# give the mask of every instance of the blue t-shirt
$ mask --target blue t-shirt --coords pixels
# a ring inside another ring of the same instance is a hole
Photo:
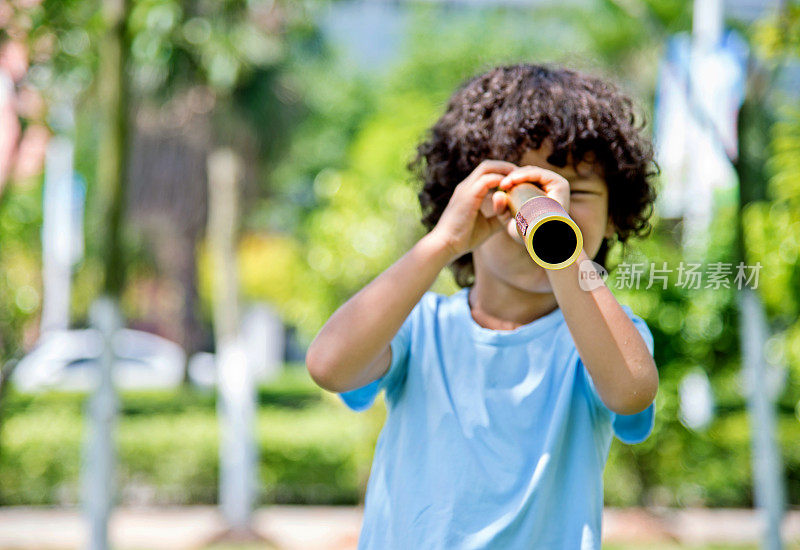
[[[458,549],[530,549],[587,550],[600,548],[603,501],[603,472],[613,434],[626,444],[646,440],[654,425],[654,403],[635,415],[617,415],[603,404],[580,358],[560,308],[512,331],[498,331],[482,327],[471,317],[467,287],[448,297],[427,291],[391,341],[392,362],[385,376],[360,388],[339,394],[349,408],[359,411],[370,407],[380,389],[385,389],[387,417],[378,439],[367,487],[359,550]],[[653,354],[653,338],[645,322],[626,306],[622,306],[635,324]]]

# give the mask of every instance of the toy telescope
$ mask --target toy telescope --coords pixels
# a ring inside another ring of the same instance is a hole
[[[567,267],[576,261],[583,247],[582,232],[558,201],[546,196],[540,188],[530,183],[522,183],[516,185],[506,192],[509,198],[508,205],[509,209],[515,216],[518,232],[523,239],[528,252],[535,262],[546,269],[561,269]]]

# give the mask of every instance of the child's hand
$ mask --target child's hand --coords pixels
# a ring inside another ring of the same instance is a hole
[[[495,197],[488,194],[490,189],[497,187],[503,178],[518,167],[512,163],[499,160],[485,160],[479,164],[471,174],[456,186],[447,206],[436,225],[431,232],[451,253],[453,260],[472,250],[497,231],[504,228],[512,216],[502,200],[502,193],[495,193]]]
[[[557,173],[537,166],[524,166],[518,168],[504,177],[500,183],[499,188],[502,191],[507,191],[517,184],[522,183],[531,183],[542,189],[547,196],[559,202],[565,211],[569,212],[570,204],[570,189],[569,182],[563,177]]]

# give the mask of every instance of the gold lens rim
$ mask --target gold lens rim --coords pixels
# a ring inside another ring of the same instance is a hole
[[[583,240],[582,233],[576,223],[570,218],[556,213],[543,216],[537,220],[533,226],[529,228],[525,240],[525,245],[528,252],[531,257],[537,264],[546,269],[556,270],[566,268],[577,260],[583,247]],[[553,264],[545,261],[538,256],[534,250],[532,244],[533,237],[537,229],[546,222],[553,220],[559,221],[567,224],[572,228],[576,236],[576,247],[572,254],[565,260],[559,263]]]

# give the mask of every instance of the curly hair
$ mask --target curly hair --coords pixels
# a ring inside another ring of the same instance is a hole
[[[517,64],[497,67],[463,82],[449,99],[446,111],[428,132],[424,141],[417,146],[415,156],[406,166],[423,185],[418,194],[422,212],[422,222],[429,232],[435,226],[448,203],[455,187],[471,173],[483,159],[492,158],[518,163],[527,149],[539,149],[546,139],[552,142],[552,153],[545,160],[555,166],[564,167],[571,157],[574,168],[592,152],[592,162],[601,168],[609,193],[609,214],[613,221],[617,238],[623,245],[629,237],[648,235],[652,227],[648,221],[653,213],[656,191],[650,177],[660,173],[649,139],[641,133],[644,123],[636,127],[632,101],[609,82],[576,71],[550,65]],[[459,287],[471,286],[474,282],[473,253],[466,253],[449,264]],[[604,266],[611,241],[605,237],[594,261]]]

